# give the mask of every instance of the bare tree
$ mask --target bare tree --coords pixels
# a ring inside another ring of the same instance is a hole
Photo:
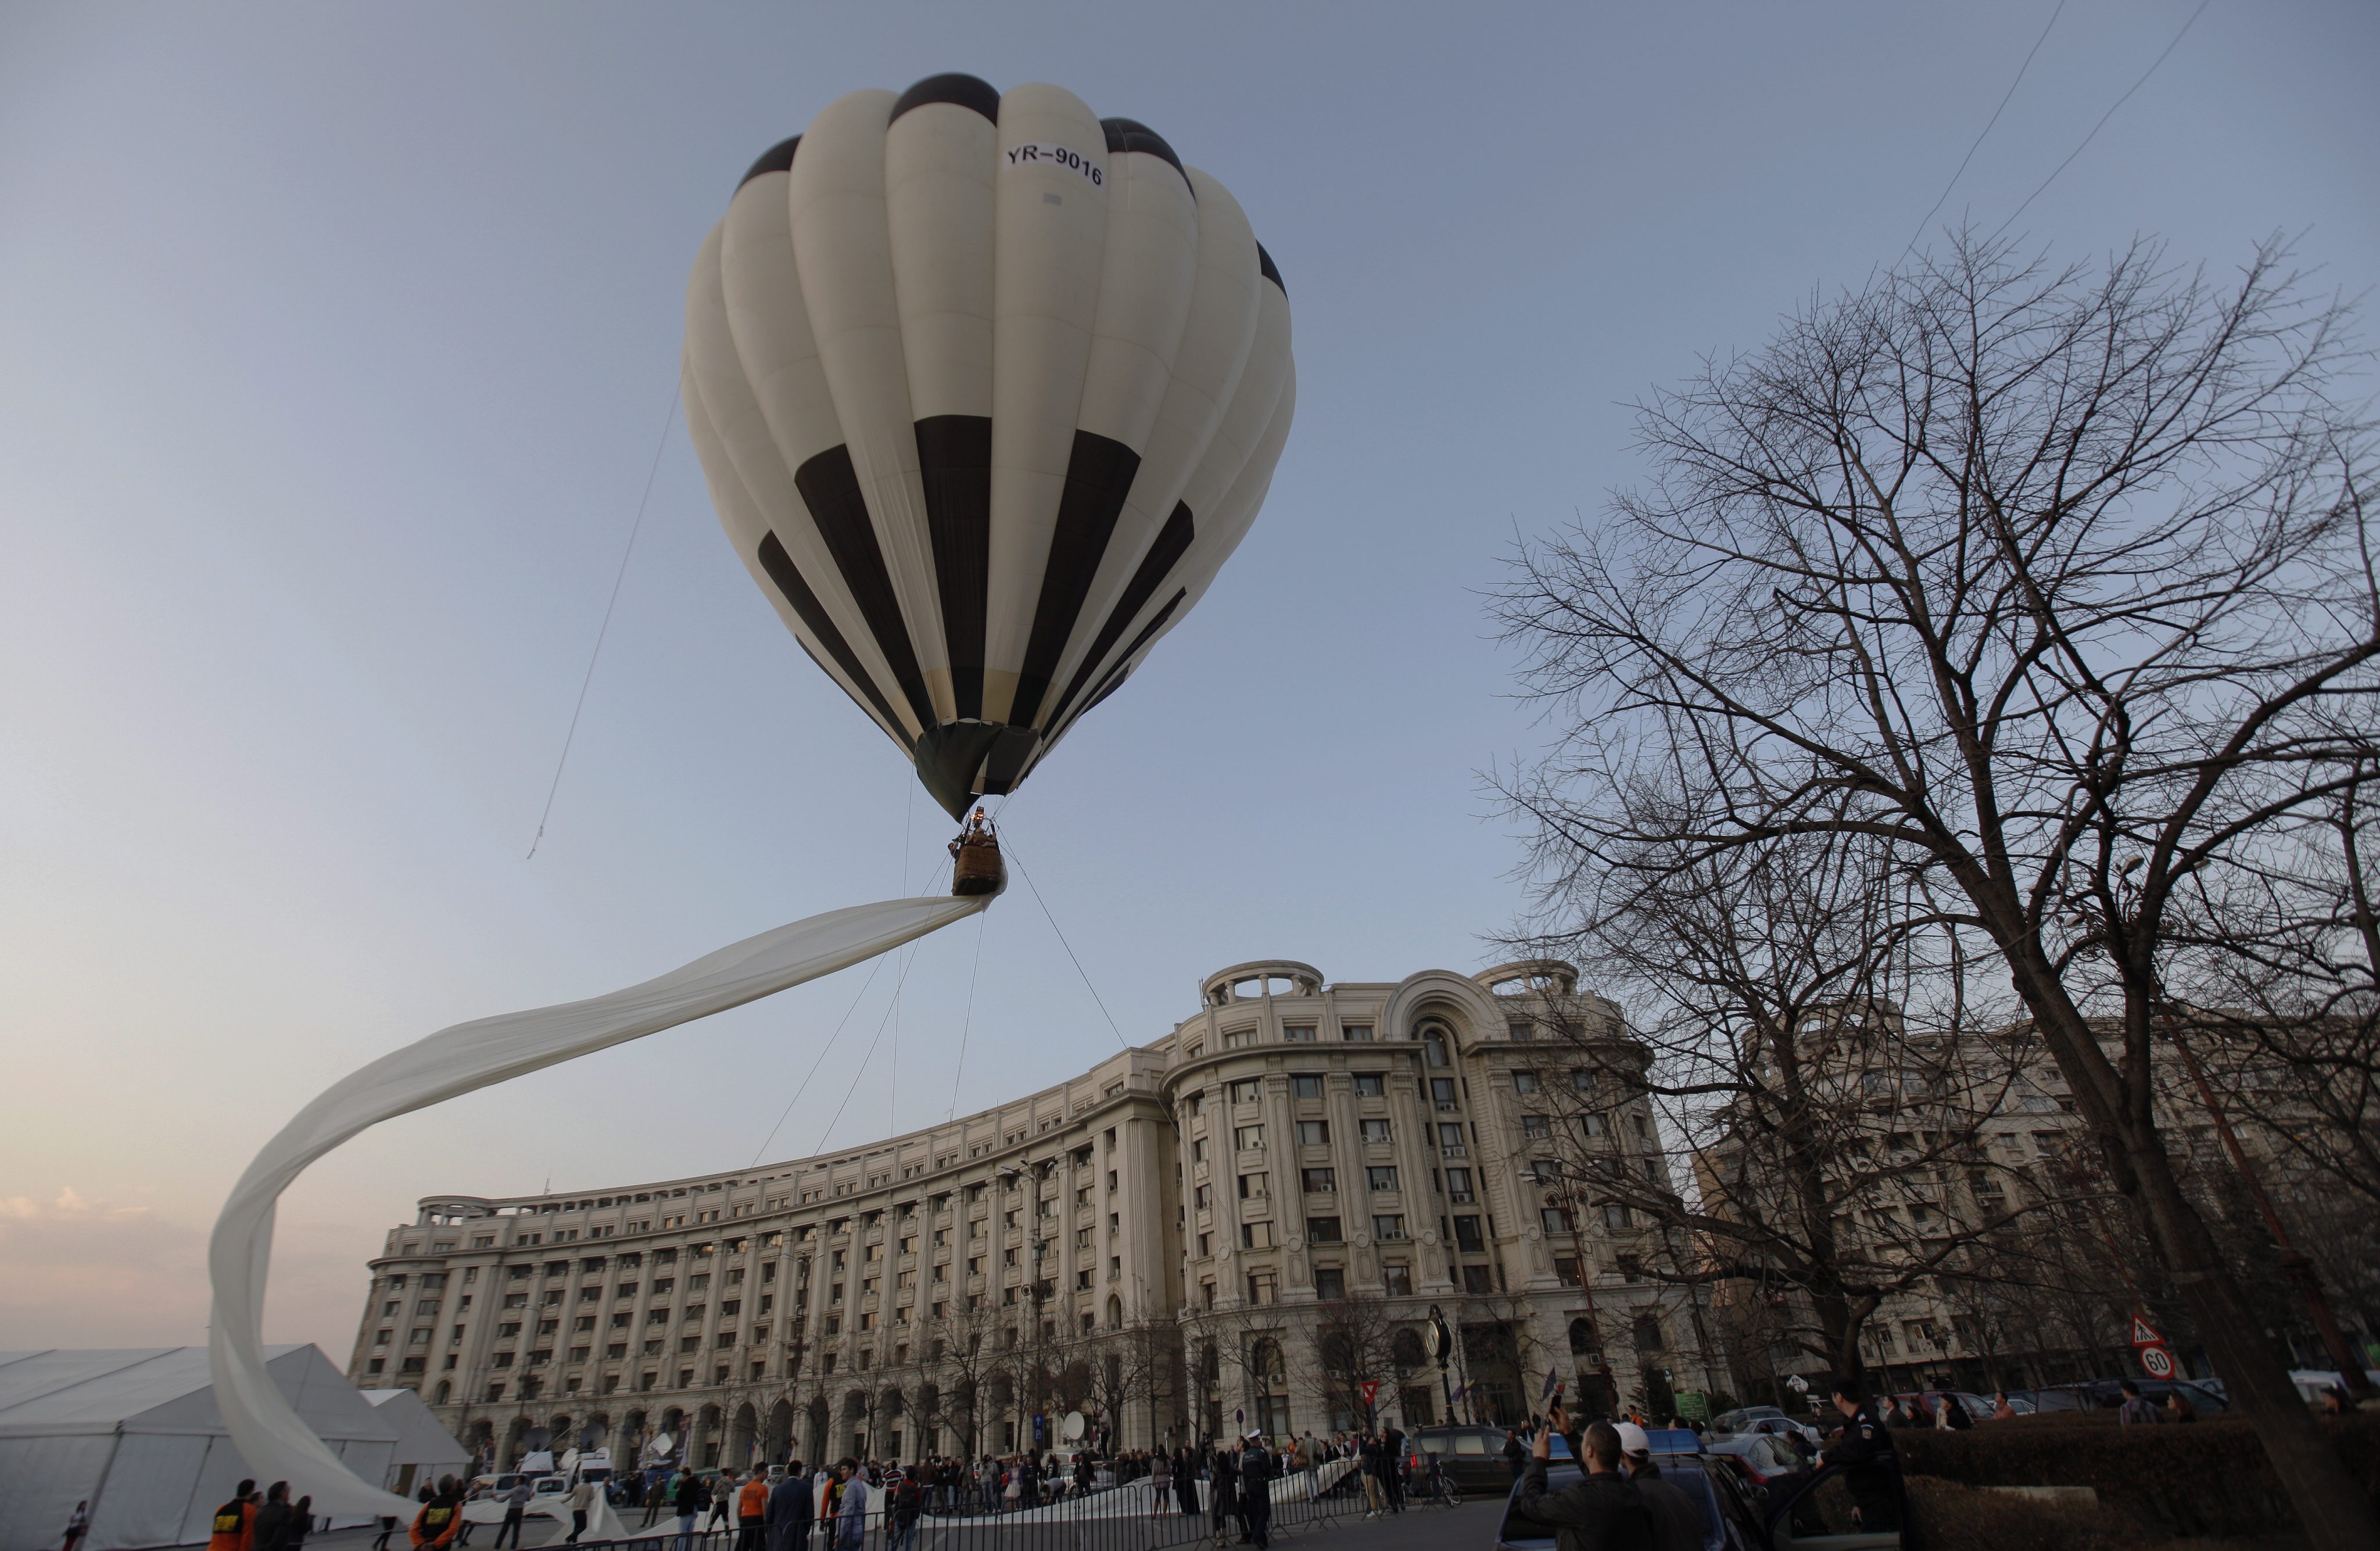
[[[1336,1411],[1368,1428],[1376,1423],[1378,1401],[1367,1404],[1363,1391],[1366,1382],[1387,1385],[1395,1375],[1394,1339],[1399,1322],[1386,1299],[1353,1290],[1338,1298],[1321,1300],[1313,1308],[1311,1339],[1292,1344],[1293,1357],[1303,1387],[1322,1397]]]
[[[1551,891],[1548,927],[1528,946],[1581,959],[1636,1012],[1628,1039],[1585,1011],[1540,1036],[1537,1084],[1559,1121],[1532,1167],[1567,1181],[1560,1211],[1596,1217],[1604,1241],[1637,1244],[1621,1254],[1633,1274],[1675,1284],[1750,1276],[1796,1295],[1767,1309],[1796,1317],[1777,1333],[1830,1373],[1862,1372],[1862,1327],[1888,1300],[1927,1284],[1970,1242],[2037,1202],[2010,1206],[2005,1192],[1966,1193],[1966,1175],[1994,1166],[1978,1144],[1983,1122],[2001,1107],[2020,1053],[1978,1024],[1962,943],[1917,892],[1889,846],[1864,835],[1799,833],[1720,852],[1665,840],[1666,863],[1640,851],[1628,871],[1572,871]],[[1690,1189],[1678,1191],[1650,1160],[1661,1149],[1622,1123],[1648,1093],[1662,1104],[1670,1142],[1694,1169]],[[1671,794],[1648,787],[1631,800],[1658,810]],[[1670,1234],[1652,1255],[1640,1240],[1648,1227]]]
[[[2226,1379],[2318,1547],[2373,1545],[2380,1521],[2308,1414],[2207,1225],[2181,1188],[2154,1107],[2152,1072],[2175,917],[2193,892],[2259,859],[2268,835],[2342,792],[2369,762],[2380,619],[2362,501],[2372,479],[2370,421],[2337,396],[2355,356],[2341,307],[2310,296],[2269,244],[2228,287],[2167,267],[2156,248],[2138,246],[2096,270],[2020,261],[2009,248],[1961,237],[1836,301],[1808,305],[1757,353],[1719,362],[1641,406],[1652,482],[1617,497],[1605,522],[1527,549],[1499,602],[1529,685],[1566,723],[1548,757],[1506,782],[1555,870],[1670,866],[1801,833],[1867,835],[1920,863],[1953,922],[1989,941]],[[1649,784],[1674,796],[1649,813],[1629,796]]]

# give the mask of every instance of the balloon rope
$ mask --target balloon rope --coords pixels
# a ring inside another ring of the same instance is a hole
[[[971,1030],[972,1005],[975,999],[979,973],[984,937],[983,927],[979,918],[978,942],[976,950],[968,996],[963,1021],[962,1039],[955,1066],[952,1103],[946,1113],[946,1123],[954,1120],[956,1104],[963,1079],[964,1060]]]
[[[2062,14],[2068,0],[2059,0],[2048,20],[2023,60],[1995,111],[1972,143],[1940,195],[1919,223],[1904,250],[1904,255],[1914,247],[1967,168],[1976,151],[2002,115],[2042,46]]]
[[[869,974],[803,1081],[756,1152],[750,1167],[757,1167],[767,1148],[808,1087],[880,971],[887,956],[880,955],[872,962]]]
[[[1014,850],[1012,842],[1002,839],[1002,851],[1008,860],[1015,864],[1019,874],[1024,878],[1059,939],[1121,1045],[1128,1050],[1131,1047],[1071,946]]]
[[[667,444],[669,429],[678,414],[683,388],[682,381],[670,403],[635,517],[569,723],[565,742],[527,860],[533,859],[542,837],[558,789],[600,655],[657,477],[658,468]]]
[[[827,1127],[820,1134],[817,1145],[820,1153],[827,1151],[826,1142],[854,1097],[875,1051],[880,1045],[897,1008],[900,990],[916,956],[913,951],[904,962],[893,990],[893,1001],[889,1005],[884,1018],[880,1020],[878,1033],[866,1052],[843,1101]]]

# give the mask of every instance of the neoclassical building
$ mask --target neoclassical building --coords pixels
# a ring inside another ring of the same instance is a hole
[[[1398,982],[1330,983],[1309,964],[1267,960],[1221,969],[1201,983],[1199,1011],[1156,1042],[1118,1053],[1069,1082],[941,1125],[824,1156],[710,1175],[524,1197],[430,1196],[377,1256],[349,1370],[358,1385],[416,1387],[459,1438],[508,1460],[538,1431],[636,1451],[663,1434],[696,1465],[853,1453],[891,1458],[1032,1446],[1075,1411],[1120,1448],[1246,1428],[1322,1434],[1373,1413],[1417,1425],[1449,1417],[1516,1418],[1534,1409],[1548,1370],[1585,1395],[1648,1400],[1710,1387],[1702,1312],[1658,1275],[1662,1247],[1571,1204],[1538,1163],[1554,1107],[1539,1097],[1552,1030],[1609,1074],[1642,1071],[1644,1057],[1609,1002],[1578,992],[1570,965],[1530,962],[1472,975],[1428,970]],[[1632,1172],[1668,1182],[1649,1108],[1611,1133]]]

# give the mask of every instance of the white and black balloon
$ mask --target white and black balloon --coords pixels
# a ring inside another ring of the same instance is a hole
[[[840,98],[753,165],[699,251],[687,291],[685,410],[721,520],[739,554],[805,650],[913,759],[923,785],[954,817],[980,794],[1006,794],[1194,608],[1257,514],[1289,430],[1294,395],[1288,306],[1280,276],[1230,192],[1142,124],[1098,115],[1072,92],[1039,83],[1001,91],[970,76],[943,74],[902,91],[863,91]]]

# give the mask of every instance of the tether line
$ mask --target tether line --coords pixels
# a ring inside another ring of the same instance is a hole
[[[2051,16],[2022,62],[1995,111],[1972,143],[1940,195],[1918,224],[1904,250],[1904,254],[1913,248],[1928,224],[1938,212],[1985,139],[2001,116],[2037,54],[2062,14],[2067,0],[2059,0]]]
[[[888,955],[879,955],[871,967],[870,973],[802,1083],[756,1152],[750,1167],[757,1166],[769,1145],[786,1120],[838,1039],[844,1027],[878,975]]]
[[[545,830],[592,679],[657,478],[659,465],[666,449],[670,428],[679,409],[683,384],[674,394],[664,419],[643,491],[574,709],[564,745],[527,859],[533,859]]]
[[[1002,849],[1008,859],[1016,864],[1019,874],[1023,877],[1083,981],[1123,1047],[1128,1050],[1132,1048],[1096,988],[1030,877],[1011,843],[1003,840]]]

